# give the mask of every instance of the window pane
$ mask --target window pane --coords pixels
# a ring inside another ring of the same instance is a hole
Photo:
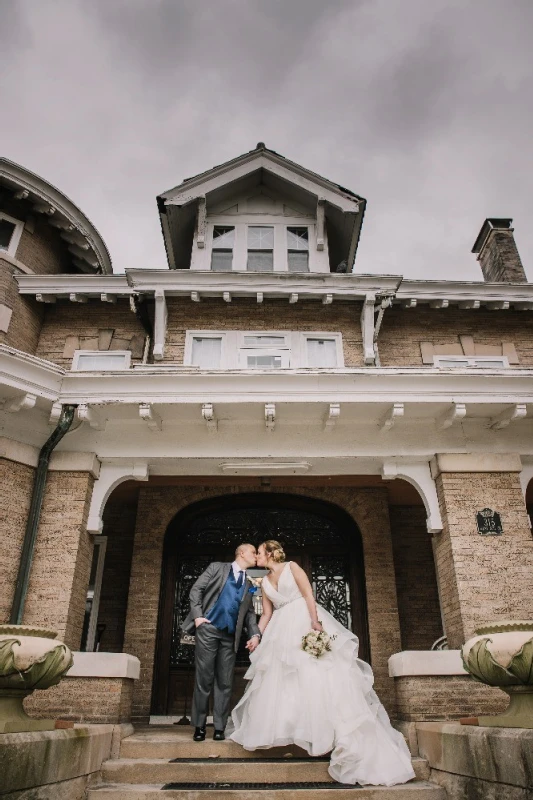
[[[248,248],[254,250],[273,249],[274,245],[274,228],[271,226],[248,226]]]
[[[336,342],[332,339],[307,339],[307,345],[308,365],[314,367],[337,367],[336,348]]]
[[[208,337],[203,338],[197,337],[193,337],[192,350],[192,365],[207,369],[216,369],[220,368],[221,360],[221,352],[222,338]]]
[[[490,360],[478,361],[476,359],[475,366],[478,368],[503,368],[504,364],[503,360],[493,360],[495,361]]]
[[[281,356],[275,355],[249,355],[247,358],[247,368],[259,368],[268,369],[272,368],[277,369],[282,367],[282,361]]]
[[[233,252],[230,250],[212,250],[211,269],[214,271],[231,271],[232,269]]]
[[[126,356],[123,354],[106,354],[97,353],[78,355],[77,369],[84,371],[121,370],[126,368]]]
[[[4,219],[0,219],[0,250],[7,251],[9,247],[13,233],[15,229],[15,225],[12,223]]]
[[[288,251],[288,268],[289,272],[309,272],[309,253],[305,251]]]
[[[264,272],[273,271],[273,251],[263,250],[265,251],[248,251],[247,270],[252,271]]]
[[[244,336],[244,345],[250,347],[270,346],[283,347],[285,343],[285,336],[257,335],[250,335],[248,336]]]
[[[287,245],[289,250],[301,250],[305,251],[309,249],[309,243],[308,228],[292,227],[287,229]]]
[[[469,366],[468,360],[464,359],[442,359],[438,361],[438,366],[448,368],[464,368]]]
[[[234,227],[224,226],[215,226],[213,236],[213,249],[233,249],[235,231]]]

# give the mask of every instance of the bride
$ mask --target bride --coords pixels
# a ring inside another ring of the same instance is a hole
[[[262,582],[263,613],[260,619],[261,644],[256,637],[248,642],[251,664],[245,676],[249,683],[243,696],[232,712],[233,731],[229,737],[247,750],[295,744],[315,757],[331,752],[329,773],[336,782],[348,784],[395,785],[414,778],[410,754],[402,735],[392,728],[386,712],[372,688],[373,678],[370,666],[358,658],[358,639],[315,602],[310,583],[303,569],[294,562],[286,562],[283,549],[277,541],[269,540],[259,546],[257,566],[270,570]],[[332,637],[330,652],[316,658],[302,650],[302,638],[311,630],[324,631]]]

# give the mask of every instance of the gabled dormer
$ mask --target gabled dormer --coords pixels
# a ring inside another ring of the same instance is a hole
[[[187,180],[157,198],[169,265],[170,269],[186,269],[222,272],[228,271],[314,273],[351,272],[358,244],[366,200],[288,160],[259,143],[256,149],[233,160]]]

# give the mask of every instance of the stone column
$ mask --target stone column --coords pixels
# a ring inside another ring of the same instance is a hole
[[[533,542],[519,476],[521,465],[518,455],[464,454],[438,454],[432,464],[444,526],[442,533],[436,535],[435,553],[445,630],[450,648],[457,648],[474,633],[475,628],[486,623],[506,619],[533,619]],[[476,512],[489,508],[500,513],[503,526],[503,535],[482,535],[477,531]]]
[[[87,531],[87,520],[94,479],[97,473],[97,463],[94,454],[82,453],[56,453],[53,457],[47,479],[24,616],[23,624],[38,625],[56,630],[60,640],[64,641],[72,650],[79,650],[83,626],[87,590],[90,576],[93,548],[93,538]]]

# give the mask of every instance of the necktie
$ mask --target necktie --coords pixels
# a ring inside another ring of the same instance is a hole
[[[236,584],[236,585],[239,590],[242,586],[244,581],[244,571],[240,570],[238,574],[238,578]]]

